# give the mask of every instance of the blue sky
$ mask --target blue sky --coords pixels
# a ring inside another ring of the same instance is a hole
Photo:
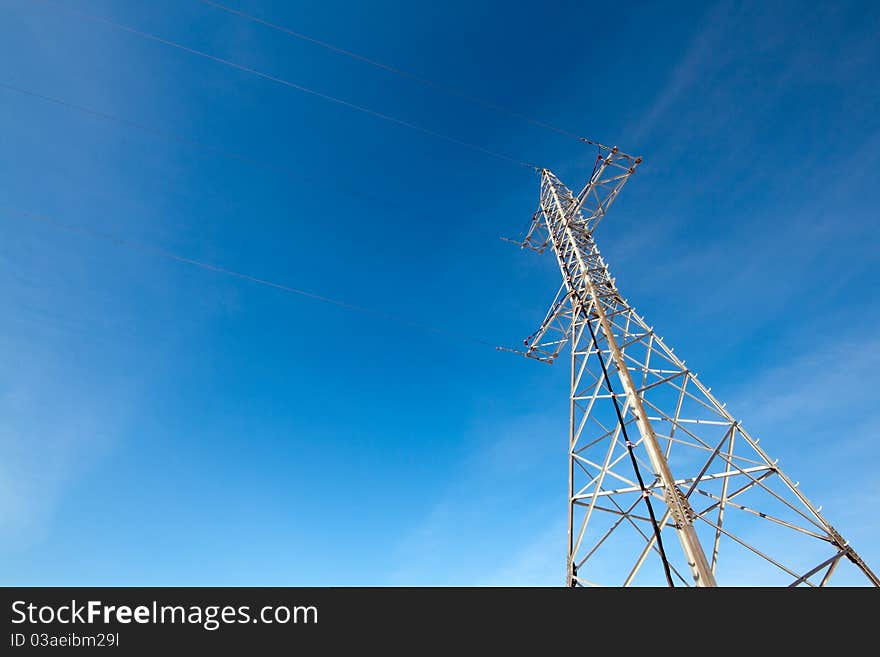
[[[537,177],[523,168],[28,0],[0,0],[0,81],[184,136],[261,162],[257,167],[0,88],[0,296],[0,582],[33,585],[562,584],[565,572],[567,373],[564,363],[548,368],[467,340],[418,330],[139,252],[21,217],[23,209],[498,344],[514,344],[535,329],[559,283],[553,259],[523,253],[496,238],[521,232],[537,204]],[[751,430],[874,568],[880,567],[880,451],[873,414],[880,383],[877,289],[880,126],[880,9],[873,3],[627,3],[377,2],[230,0],[230,4],[379,60],[646,157],[596,236],[623,292]],[[588,177],[594,151],[560,136],[204,6],[196,1],[58,0],[483,147],[551,168],[573,187]]]

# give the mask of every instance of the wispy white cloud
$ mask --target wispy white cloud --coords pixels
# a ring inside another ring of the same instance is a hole
[[[123,424],[126,406],[125,393],[119,390],[96,389],[91,386],[77,386],[70,374],[50,364],[39,367],[32,365],[26,373],[19,369],[14,382],[0,392],[0,414],[4,419],[0,432],[0,548],[6,552],[22,552],[51,536],[55,513],[69,486],[96,466],[114,443]],[[2,359],[8,364],[13,362],[8,353]]]
[[[507,584],[558,584],[564,568],[564,527],[555,532],[556,550],[550,547],[554,540],[549,529],[545,540],[522,549],[523,539],[544,531],[546,517],[561,517],[565,514],[564,500],[563,487],[547,486],[544,475],[551,460],[559,462],[558,475],[564,477],[565,423],[545,414],[531,413],[493,423],[481,419],[470,431],[472,450],[457,466],[451,483],[431,500],[421,521],[402,537],[394,551],[394,571],[389,574],[387,583],[411,585],[473,585],[503,576],[503,570],[509,570],[512,579]],[[555,561],[556,581],[547,579],[552,567],[543,567]],[[460,561],[460,554],[468,554],[468,561]],[[513,577],[515,568],[521,573]]]
[[[724,66],[728,60],[724,50],[717,47],[719,38],[729,29],[734,7],[731,2],[718,2],[710,8],[687,49],[671,73],[668,81],[632,130],[628,132],[633,144],[638,144],[653,131],[665,114],[670,111],[681,98],[692,91],[696,83],[703,78],[712,70]]]
[[[858,421],[862,416],[848,411],[868,407],[876,398],[876,392],[880,387],[880,341],[876,337],[849,333],[842,335],[825,334],[818,336],[818,344],[806,345],[793,344],[791,354],[779,354],[779,360],[770,364],[754,378],[743,382],[742,387],[736,394],[735,405],[753,424],[771,429],[793,421],[799,426],[816,426],[824,418],[832,419],[831,426],[840,426],[842,422]]]
[[[565,584],[565,555],[566,526],[561,522],[548,524],[547,529],[536,535],[533,541],[513,550],[509,557],[502,559],[497,568],[488,574],[484,580],[476,583],[481,586],[561,586]]]

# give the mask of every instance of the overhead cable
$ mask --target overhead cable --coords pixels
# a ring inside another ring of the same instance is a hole
[[[15,85],[0,81],[0,88],[9,91],[47,102],[129,128],[159,137],[163,139],[182,143],[211,154],[242,162],[268,170],[276,171],[301,180],[313,183],[320,182],[318,177],[309,175],[300,167],[285,166],[209,144],[182,134],[162,128],[158,128],[114,114],[41,93]],[[386,197],[379,197],[368,192],[347,187],[339,187],[334,180],[334,189],[349,195],[393,207],[400,211],[406,209]]]
[[[512,109],[508,107],[400,68],[385,63],[294,30],[277,23],[212,0],[197,0],[201,3],[285,34],[321,47],[421,84],[451,96],[459,98],[567,137],[607,150],[614,148],[609,146]],[[619,155],[630,158],[633,157],[619,151]]]
[[[294,30],[282,25],[211,0],[197,0],[201,3],[307,42],[416,82],[452,96],[457,97],[565,136],[592,144],[596,143],[573,132],[566,130],[498,104],[422,76],[379,61]]]
[[[173,252],[141,242],[97,230],[87,226],[61,221],[45,215],[2,204],[0,207],[10,214],[69,232],[75,233],[131,250],[138,251],[260,285],[353,311],[378,317],[386,321],[455,339],[490,347],[497,351],[496,343],[480,338],[391,314],[379,309],[352,303],[260,277],[211,263],[179,255]]]
[[[180,43],[108,18],[70,8],[51,0],[38,0],[38,1],[89,21],[101,23],[122,31],[171,47],[225,66],[340,105],[438,139],[459,145],[495,158],[507,161],[522,167],[535,170],[540,167],[525,161],[399,118],[305,86],[280,77],[185,45]]]

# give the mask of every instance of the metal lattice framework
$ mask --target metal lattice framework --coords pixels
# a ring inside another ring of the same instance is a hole
[[[563,282],[539,330],[525,341],[525,356],[552,363],[567,343],[571,348],[568,547],[567,582],[572,586],[604,584],[661,584],[677,585],[758,584],[826,586],[841,563],[851,564],[878,587],[880,580],[775,462],[618,291],[592,235],[596,227],[642,159],[602,146],[591,178],[576,196],[550,170],[541,170],[540,206],[521,245],[541,253],[549,246],[557,259]]]

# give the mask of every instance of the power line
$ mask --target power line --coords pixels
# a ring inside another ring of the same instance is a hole
[[[310,88],[274,75],[211,54],[107,18],[67,7],[50,0],[38,0],[44,3],[71,14],[90,21],[102,23],[112,27],[203,58],[239,71],[247,73],[299,91],[387,121],[433,137],[471,149],[492,157],[504,160],[529,169],[539,169],[536,165],[516,158],[410,122],[337,97]]]
[[[500,113],[526,122],[564,136],[572,138],[584,143],[608,150],[612,147],[582,136],[574,132],[567,130],[486,99],[479,97],[456,88],[368,57],[294,30],[282,25],[211,0],[197,0],[201,3],[310,43],[413,81],[451,96],[460,98]],[[630,158],[627,154],[619,153],[624,156]]]
[[[211,0],[197,0],[201,3],[307,42],[416,82],[451,96],[457,97],[559,134],[593,145],[601,145],[595,142],[570,131],[553,125],[504,106],[408,71],[396,67],[299,32],[279,24]]]
[[[326,184],[326,179],[305,174],[300,168],[285,166],[216,146],[173,131],[148,125],[114,114],[0,81],[0,89],[40,100],[128,128],[140,131],[167,140],[184,144],[207,153],[254,166],[269,171],[275,171],[296,179],[312,183]],[[364,191],[334,183],[332,189],[337,192],[385,206],[410,220],[417,219],[424,221],[429,220],[424,216],[414,218],[411,208],[394,201],[390,195],[380,196]],[[468,228],[472,235],[495,238],[498,234],[478,226]]]
[[[154,127],[113,114],[0,81],[0,88],[41,100],[129,128],[134,129],[168,140],[182,143],[215,155],[242,162],[268,170],[273,170],[307,182],[320,182],[319,178],[305,174],[298,168],[289,167],[267,162],[255,157],[242,154],[206,143],[169,130]],[[349,195],[391,206],[400,211],[408,210],[388,199],[350,188],[334,186],[334,190],[340,190]]]
[[[6,205],[0,206],[11,214],[57,228],[128,249],[149,254],[278,290],[349,310],[378,317],[389,322],[439,335],[488,347],[498,351],[496,344],[488,340],[464,334],[445,328],[435,326],[397,316],[375,308],[350,303],[346,301],[323,295],[210,263],[183,256],[161,248],[87,227],[82,225],[60,221],[47,216]]]
[[[304,174],[301,169],[280,165],[224,148],[218,147],[182,134],[162,128],[158,128],[131,120],[121,116],[14,85],[0,81],[0,88],[26,96],[31,97],[129,128],[137,130],[171,141],[182,143],[211,154],[241,162],[270,171],[275,171],[306,182],[326,184],[326,179]],[[366,200],[386,206],[411,220],[415,218],[424,221],[430,217],[413,217],[412,209],[396,202],[387,195],[381,197],[364,191],[334,183],[332,189],[355,198]],[[471,234],[496,239],[498,234],[479,227],[469,227]]]

